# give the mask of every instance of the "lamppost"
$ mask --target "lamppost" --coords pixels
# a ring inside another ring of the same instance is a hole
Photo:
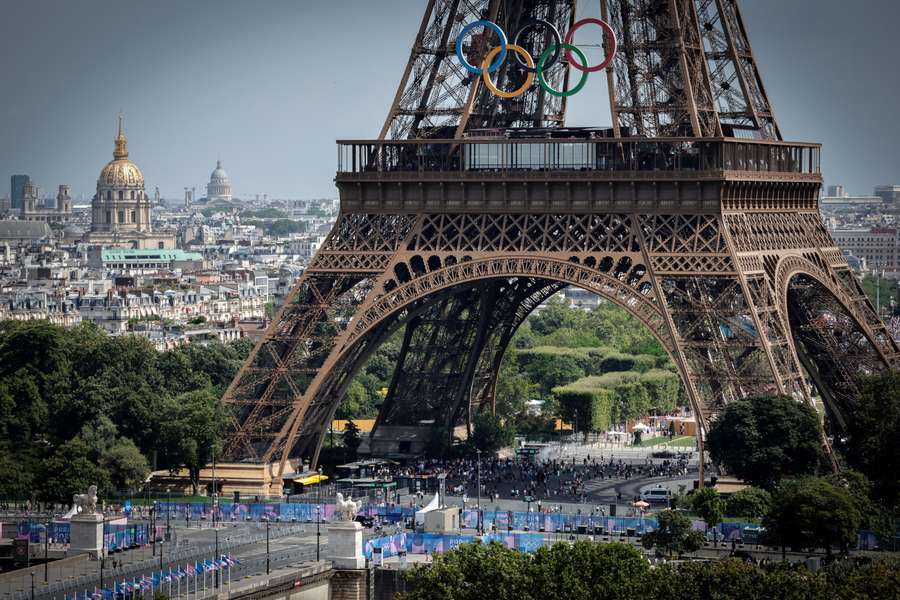
[[[320,465],[317,470],[318,478],[316,485],[317,498],[316,499],[316,560],[320,561],[320,542],[321,534],[320,530],[321,516],[320,493],[322,473],[322,468]]]
[[[218,494],[216,478],[216,450],[214,444],[213,449],[212,480],[212,519],[213,527],[216,527],[218,499]]]
[[[31,578],[31,600],[34,600],[35,596],[34,583],[34,575],[36,574],[32,570],[30,574]]]
[[[480,536],[483,533],[482,528],[481,499],[481,460],[480,462],[481,449],[476,449],[477,463],[477,532]]]
[[[156,513],[157,502],[154,500],[152,505],[150,509],[150,535],[152,550],[152,556],[156,557],[156,537],[155,533]]]
[[[45,542],[44,565],[44,583],[47,584],[48,582],[48,556],[49,538],[49,534],[50,522],[48,521],[45,526]]]
[[[166,539],[169,540],[171,539],[171,532],[170,517],[172,508],[171,493],[171,487],[167,487],[167,493],[168,497],[167,499],[166,522]]]
[[[270,556],[269,533],[269,525],[270,521],[268,516],[265,517],[266,521],[266,574],[268,575],[270,572]],[[317,550],[318,553],[318,547]]]
[[[217,561],[219,557],[218,534],[218,529],[216,528],[214,529],[215,537],[215,555]],[[220,588],[219,587],[219,570],[217,567],[214,571],[214,580],[215,578],[214,584],[216,589]]]

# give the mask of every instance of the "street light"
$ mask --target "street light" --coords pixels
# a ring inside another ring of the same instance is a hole
[[[218,535],[218,529],[216,528],[214,529],[215,537],[215,554],[217,561],[219,556]],[[219,570],[218,568],[214,570],[215,588],[218,589],[219,587]]]
[[[50,522],[48,521],[45,527],[45,542],[44,565],[44,584],[48,583],[48,554],[49,538],[49,534]]]
[[[31,600],[34,600],[35,596],[34,583],[34,575],[36,574],[32,570],[30,574],[31,578]]]
[[[318,466],[317,472],[319,476],[316,485],[317,498],[316,507],[316,560],[320,561],[320,540],[321,536],[320,527],[321,517],[320,494],[322,471],[322,467]]]
[[[166,540],[171,540],[171,532],[170,517],[172,509],[171,491],[171,487],[167,487],[167,495],[166,526]]]
[[[157,502],[154,500],[152,505],[150,509],[150,529],[152,552],[152,556],[156,557],[156,546],[155,523]]]
[[[480,536],[483,532],[482,528],[481,499],[481,464],[480,460],[481,450],[476,448],[477,464],[477,532]]]
[[[268,516],[265,517],[266,521],[266,574],[268,575],[270,572],[270,556],[269,533],[269,525],[270,521]]]

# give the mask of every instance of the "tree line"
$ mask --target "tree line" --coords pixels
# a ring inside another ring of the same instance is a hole
[[[101,497],[110,497],[114,492],[138,489],[152,469],[188,468],[196,485],[200,469],[210,461],[219,447],[226,416],[219,399],[253,345],[245,339],[228,344],[188,345],[160,353],[142,336],[110,336],[93,324],[83,324],[67,330],[43,321],[21,322],[8,321],[0,324],[0,494],[7,498],[33,498],[43,501],[71,501],[72,494],[84,491],[88,485],[98,484]]]
[[[652,567],[638,549],[618,543],[602,544],[580,541],[573,543],[557,543],[529,554],[497,544],[464,544],[445,554],[436,556],[432,565],[415,567],[403,573],[409,591],[398,596],[402,600],[543,600],[549,598],[564,600],[697,600],[708,599],[753,600],[768,598],[799,600],[884,600],[897,598],[900,593],[900,560],[895,557],[870,558],[861,557],[831,564],[814,574],[804,567],[780,563],[762,566],[735,558],[711,562],[674,562]]]

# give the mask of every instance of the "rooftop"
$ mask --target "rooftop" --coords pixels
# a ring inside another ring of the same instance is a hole
[[[178,249],[130,249],[111,248],[102,250],[102,262],[123,262],[139,260],[182,261],[203,261],[203,255],[197,252],[191,252]]]

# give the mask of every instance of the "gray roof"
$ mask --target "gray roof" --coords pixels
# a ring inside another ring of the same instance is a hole
[[[37,222],[13,220],[0,220],[0,240],[37,240],[52,237],[52,230],[46,222]]]

